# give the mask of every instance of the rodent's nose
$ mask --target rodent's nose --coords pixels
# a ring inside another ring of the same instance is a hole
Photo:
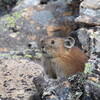
[[[46,53],[45,47],[43,45],[41,48],[42,53]]]
[[[43,45],[41,48],[42,51],[45,51],[45,47]]]
[[[42,44],[44,44],[45,41],[43,40],[45,39],[41,39],[40,42]]]
[[[42,46],[41,49],[44,49],[44,46]]]

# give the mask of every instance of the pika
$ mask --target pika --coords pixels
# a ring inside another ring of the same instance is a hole
[[[74,46],[75,42],[75,40],[71,37],[70,36],[68,37],[64,39],[65,38],[55,37],[45,37],[40,40],[41,45],[42,57],[42,64],[44,68],[45,72],[49,78],[53,78],[55,79],[63,77],[68,77],[75,74],[79,72],[83,72],[84,71],[85,63],[86,61],[87,63],[88,58],[85,54],[85,53],[81,51],[78,47]]]

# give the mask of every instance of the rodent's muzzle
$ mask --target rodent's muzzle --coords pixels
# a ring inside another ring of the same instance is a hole
[[[41,46],[41,51],[44,56],[48,56],[48,53],[46,51],[47,46],[46,43],[46,37],[44,37],[40,40]]]
[[[43,45],[41,48],[42,53],[44,54],[48,53],[45,51],[45,47]]]
[[[43,56],[47,58],[52,58],[50,55],[50,53],[49,55],[45,48],[45,46],[41,46],[41,51]]]

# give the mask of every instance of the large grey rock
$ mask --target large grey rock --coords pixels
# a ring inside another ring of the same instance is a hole
[[[82,49],[85,51],[89,51],[89,35],[87,33],[87,29],[85,28],[81,28],[77,30],[77,32],[78,38],[80,42],[82,45]]]
[[[40,4],[41,0],[21,0],[23,1],[19,0],[17,3],[17,4],[13,9],[12,11],[18,11],[18,10],[26,8],[31,6],[35,6]]]
[[[32,83],[33,78],[39,75],[39,76],[43,76],[43,71],[42,67],[38,64],[28,60],[22,59],[10,59],[6,60],[1,60],[0,63],[1,63],[0,66],[0,100],[30,100],[29,98],[34,94],[35,90],[35,88],[33,82]]]
[[[63,78],[55,80],[49,79],[45,80],[43,77],[39,76],[34,78],[33,77],[33,81],[36,87],[36,88],[40,95],[43,100],[74,100],[71,86],[70,82],[65,78]],[[36,99],[34,100],[38,100],[40,99]]]
[[[85,9],[86,8],[99,9],[100,9],[100,0],[84,0],[81,4],[80,6],[82,7],[82,5]]]
[[[52,4],[42,5],[35,6],[29,7],[24,9],[10,14],[2,17],[0,20],[0,36],[1,38],[0,47],[4,47],[9,49],[8,51],[13,49],[18,50],[22,50],[26,48],[28,43],[32,41],[39,41],[40,38],[45,35],[52,36],[62,36],[64,37],[69,35],[76,26],[74,20],[73,14],[70,7],[66,4],[68,3],[62,1],[62,3],[60,2]]]
[[[17,11],[21,9],[27,8],[27,7],[40,5],[50,3],[54,2],[53,3],[58,0],[18,0],[17,4],[13,9],[12,11]],[[62,0],[64,1],[66,0]]]
[[[83,94],[83,99],[81,100],[93,100],[91,99],[96,100],[96,99],[99,100],[100,98],[100,94],[99,96],[100,92],[100,26],[96,26],[94,27],[84,28],[80,28],[78,31],[78,37],[82,45],[83,50],[86,51],[87,51],[88,57],[89,55],[89,59],[88,61],[85,65],[85,69],[84,72],[87,76],[88,74],[88,78],[83,82],[84,93]]]
[[[97,27],[93,27],[89,29],[84,28],[80,28],[77,32],[78,36],[79,39],[81,44],[82,44],[82,48],[85,52],[86,50],[90,56],[95,53],[100,53],[100,26],[95,26]]]
[[[100,25],[100,0],[84,0],[80,5],[80,16],[76,18],[76,22],[79,22],[92,25]]]
[[[85,90],[84,96],[82,100],[93,100],[91,99],[96,100],[100,100],[100,85],[98,83],[88,80],[84,82],[84,92]]]

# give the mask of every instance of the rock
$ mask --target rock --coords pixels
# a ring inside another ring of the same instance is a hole
[[[16,4],[16,2],[19,0],[0,0],[0,16],[4,15],[5,14],[9,13]]]
[[[94,53],[99,53],[100,51],[100,26],[97,26],[93,27],[89,28],[91,29],[81,28],[77,31],[78,37],[80,41],[80,42],[82,45],[82,49],[86,52],[87,52],[89,56]]]
[[[90,51],[89,50],[89,35],[87,33],[88,30],[85,28],[81,28],[77,30],[77,32],[78,38],[82,46],[82,50],[86,52]]]
[[[100,0],[94,0],[96,1],[92,0],[84,0],[81,4],[80,6],[85,8],[96,9],[100,9]]]
[[[3,100],[29,100],[29,99],[33,94],[35,89],[33,84],[32,81],[34,77],[39,76],[37,75],[43,76],[43,71],[42,67],[38,64],[37,64],[34,62],[28,60],[22,59],[10,59],[6,60],[1,60],[0,63],[0,90],[3,90],[1,91],[0,92],[0,99]]]
[[[41,37],[45,35],[52,36],[60,36],[64,37],[70,35],[72,31],[72,30],[76,28],[74,21],[75,17],[74,19],[70,6],[68,6],[66,2],[62,1],[62,3],[60,2],[56,3],[56,2],[53,4],[41,5],[29,7],[25,9],[18,11],[2,17],[0,20],[0,36],[1,37],[0,47],[4,47],[8,48],[8,52],[10,50],[20,50],[20,51],[27,48],[27,43],[34,41],[38,42]]]
[[[92,0],[84,0],[80,5],[80,13],[79,17],[76,18],[76,22],[85,23],[85,24],[94,25],[100,25],[100,0],[94,0],[96,1]]]
[[[85,34],[83,33],[87,34],[87,35],[89,39],[89,43],[88,41],[87,45],[89,49],[88,50],[89,56],[90,58],[86,64],[84,72],[88,77],[87,76],[87,80],[85,80],[83,85],[84,87],[84,95],[82,100],[93,100],[91,99],[96,100],[96,99],[99,100],[100,98],[100,94],[99,96],[100,88],[100,40],[99,42],[100,38],[100,26],[94,26],[96,27],[91,27],[88,29],[89,28],[85,29],[85,27],[82,31],[81,29],[81,33],[83,31],[82,35],[83,34]],[[87,42],[85,40],[84,43],[81,44],[84,44]]]
[[[1,100],[16,100],[10,97],[6,98],[1,98]]]
[[[43,98],[43,100],[74,100],[73,97],[72,88],[71,90],[71,85],[66,78],[63,78],[59,80],[52,80],[48,79],[48,81],[43,78],[44,77],[39,76],[34,78],[33,77],[33,81],[36,87],[36,88],[40,94],[41,98]],[[38,99],[39,98],[35,99],[38,100]],[[35,96],[37,95],[36,93]]]
[[[19,0],[17,3],[17,5],[11,10],[13,11],[17,11],[21,9],[27,8],[31,6],[35,6],[45,4],[47,4],[49,1],[50,3],[56,1],[54,0],[21,0],[23,1]]]
[[[71,13],[72,11],[73,16],[75,16],[75,17],[79,15],[79,7],[82,0],[50,0],[50,2],[48,3],[55,4],[53,3],[63,4],[65,1],[70,8],[71,8]]]
[[[100,95],[99,94],[100,90],[99,86],[100,88],[99,84],[100,86],[100,55],[99,57],[100,53],[100,40],[99,42],[100,38],[100,26],[96,26],[94,27],[84,28],[80,28],[78,31],[78,36],[80,41],[82,45],[83,50],[86,51],[87,51],[87,53],[90,59],[88,61],[85,66],[85,68],[84,73],[85,73],[87,77],[85,81],[83,81],[83,87],[84,89],[83,96],[82,100],[93,100],[91,99],[96,100],[96,99],[98,100],[100,99]]]
[[[18,10],[26,8],[32,6],[36,6],[40,4],[41,0],[21,0],[23,1],[19,0],[17,3],[17,5],[11,10],[14,11],[18,11]]]
[[[84,86],[85,90],[84,98],[81,100],[93,100],[91,99],[95,100],[99,100],[100,98],[100,94],[99,96],[100,92],[100,85],[91,81],[88,80],[84,82]]]
[[[28,47],[32,49],[33,47],[33,49],[37,49],[38,47],[37,43],[33,41],[33,42],[28,43]]]

